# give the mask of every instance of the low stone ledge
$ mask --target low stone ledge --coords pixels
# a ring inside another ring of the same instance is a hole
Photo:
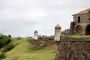
[[[90,42],[90,40],[60,40],[60,42]]]
[[[90,42],[90,39],[82,38],[75,38],[67,37],[63,36],[62,38],[61,36],[60,42]]]

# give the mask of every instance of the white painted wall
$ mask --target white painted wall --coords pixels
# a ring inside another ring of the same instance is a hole
[[[38,40],[38,32],[36,33],[34,33],[34,40]]]
[[[61,31],[61,29],[55,29],[55,33],[54,38],[55,41],[60,41]]]

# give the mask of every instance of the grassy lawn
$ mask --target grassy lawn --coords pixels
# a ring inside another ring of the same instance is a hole
[[[6,56],[11,59],[18,60],[54,60],[55,59],[56,45],[54,45],[47,47],[44,48],[36,51],[32,49],[32,47],[31,43],[26,40],[17,40],[13,41],[13,44],[17,44],[15,48],[14,48],[10,51],[6,53]]]

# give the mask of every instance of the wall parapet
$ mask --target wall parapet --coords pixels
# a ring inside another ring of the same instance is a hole
[[[65,37],[61,37],[61,40],[58,46],[58,48],[56,54],[56,60],[90,60],[90,40],[89,39],[81,38],[72,38],[64,36]]]
[[[85,37],[77,38],[70,37],[66,36],[61,36],[60,42],[90,42],[90,39],[86,39]]]

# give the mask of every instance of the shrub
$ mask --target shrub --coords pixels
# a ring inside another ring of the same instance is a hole
[[[6,57],[4,52],[0,52],[0,59],[3,58],[5,58]]]
[[[2,35],[1,37],[0,35],[0,48],[2,48],[9,44],[11,41],[11,39],[7,36]]]
[[[2,51],[5,52],[9,51],[15,47],[16,46],[11,43],[9,44],[5,47],[4,47]]]

